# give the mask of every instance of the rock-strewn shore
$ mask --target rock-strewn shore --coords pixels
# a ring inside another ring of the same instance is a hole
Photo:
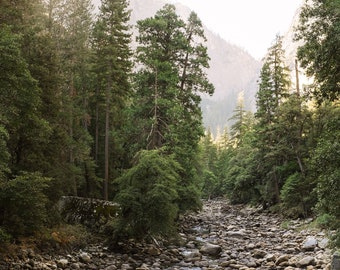
[[[6,261],[0,263],[0,269],[40,269],[44,270],[63,269],[103,269],[107,270],[124,269],[148,269],[152,270],[161,269],[185,270],[234,269],[246,270],[257,269],[282,269],[286,270],[301,269],[330,269],[331,251],[327,247],[328,240],[323,232],[305,230],[297,231],[296,228],[306,221],[300,221],[292,222],[282,229],[280,217],[266,213],[259,210],[242,206],[231,206],[225,200],[205,202],[203,211],[196,215],[188,215],[183,220],[183,230],[181,234],[183,241],[183,246],[171,246],[165,247],[155,244],[145,245],[129,242],[124,244],[131,248],[125,253],[112,253],[106,247],[99,245],[91,245],[82,250],[73,251],[66,255],[40,255],[29,249],[24,250],[15,258],[10,258]]]

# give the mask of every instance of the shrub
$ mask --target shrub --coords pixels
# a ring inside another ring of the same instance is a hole
[[[318,226],[319,227],[323,229],[331,228],[331,225],[335,223],[335,218],[332,216],[326,213],[317,217],[316,222]]]
[[[316,195],[313,191],[314,184],[299,173],[294,173],[288,177],[286,181],[281,190],[281,194],[282,204],[281,204],[283,215],[294,218],[305,217],[309,216],[312,212],[312,208],[316,202]]]
[[[47,212],[46,205],[48,200],[43,191],[47,188],[50,179],[43,177],[38,173],[28,173],[26,172],[3,184],[0,191],[0,208],[3,212],[2,219],[2,225],[8,232],[14,236],[30,235],[41,228],[44,225],[47,218]]]
[[[138,156],[136,164],[121,177],[117,181],[119,188],[119,192],[115,199],[121,205],[122,213],[119,224],[115,224],[114,227],[117,234],[126,234],[138,238],[142,238],[148,235],[166,235],[175,231],[175,221],[178,211],[178,207],[176,200],[178,196],[177,189],[178,173],[181,167],[172,156],[167,155],[160,150],[141,151]]]
[[[11,239],[12,238],[10,234],[4,229],[0,227],[0,244],[8,243]]]

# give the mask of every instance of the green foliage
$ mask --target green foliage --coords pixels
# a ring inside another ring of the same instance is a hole
[[[300,23],[297,29],[295,39],[302,41],[303,45],[298,48],[298,58],[301,62],[301,66],[306,69],[307,75],[314,78],[315,81],[311,88],[314,97],[321,103],[325,100],[338,100],[340,96],[339,76],[340,62],[340,2],[337,0],[322,1],[316,0],[307,1],[300,12]]]
[[[340,224],[340,220],[338,216],[336,216],[326,213],[322,213],[324,214],[321,214],[317,217],[316,222],[317,226],[322,229],[328,230],[330,229],[334,231],[333,233],[329,235],[330,237],[331,242],[331,246],[333,246],[339,248],[340,246],[340,230],[339,228]]]
[[[5,174],[9,172],[8,163],[10,156],[8,152],[7,146],[8,134],[8,133],[4,127],[0,125],[0,185],[1,187],[1,183],[5,180]]]
[[[6,230],[1,227],[0,228],[0,244],[5,244],[9,242],[12,238],[12,237]]]
[[[79,187],[91,186],[90,179],[87,175],[94,172],[93,161],[90,156],[90,152],[93,139],[91,138],[89,133],[90,117],[89,100],[93,93],[93,81],[90,69],[91,60],[90,35],[92,29],[91,0],[59,1],[48,2],[50,13],[50,35],[58,41],[54,48],[57,59],[55,66],[59,68],[59,80],[57,83],[57,91],[61,93],[59,98],[62,105],[62,109],[59,114],[60,119],[57,124],[64,136],[63,141],[67,157],[65,168],[67,168],[67,174],[69,190],[67,193],[77,195]],[[86,190],[85,193],[91,193],[93,190]],[[53,123],[57,119],[50,119]],[[60,32],[63,33],[61,37]]]
[[[7,146],[7,150],[11,158],[10,169],[14,174],[21,170],[31,170],[40,169],[41,160],[43,159],[42,148],[48,144],[48,137],[51,131],[49,125],[42,116],[39,110],[41,103],[40,96],[41,92],[36,81],[31,74],[28,63],[21,50],[22,42],[21,36],[15,34],[11,31],[11,27],[1,27],[0,32],[0,55],[2,64],[0,68],[0,90],[1,94],[0,99],[0,106],[1,124],[8,133]]]
[[[316,222],[319,227],[323,229],[332,228],[335,223],[335,218],[329,214],[325,213],[317,217]]]
[[[217,178],[214,173],[208,170],[204,170],[203,175],[203,180],[204,184],[202,188],[203,193],[203,197],[210,199],[210,198],[215,197],[218,193],[216,190],[218,186],[218,182]]]
[[[24,112],[29,116],[35,116],[33,111],[36,108],[39,101],[38,96],[39,90],[36,82],[32,76],[28,68],[28,65],[20,50],[20,44],[21,40],[19,35],[14,34],[9,26],[4,26],[0,28],[0,55],[2,64],[0,68],[0,89],[1,93],[0,102],[1,106],[0,110],[1,116],[1,120],[6,122],[11,120],[18,130],[24,123],[20,122],[24,116]]]
[[[95,120],[91,133],[95,143],[94,148],[94,159],[98,168],[98,173],[104,180],[104,199],[108,199],[109,195],[109,180],[114,178],[119,174],[118,169],[121,165],[121,160],[124,153],[118,155],[122,150],[122,146],[119,139],[123,125],[125,121],[123,112],[125,109],[130,97],[131,91],[129,76],[131,72],[132,64],[130,60],[131,56],[131,51],[129,46],[131,36],[128,24],[130,13],[128,10],[128,2],[125,0],[115,0],[113,1],[105,0],[101,2],[99,15],[94,25],[92,35],[92,46],[94,54],[93,65],[93,70],[95,77],[95,93],[91,96],[91,100],[94,105],[92,109],[92,116]],[[117,152],[117,156],[112,154]]]
[[[340,108],[338,103],[331,105],[327,115],[327,121],[320,136],[318,143],[312,154],[311,161],[311,168],[317,178],[317,185],[316,189],[318,200],[317,208],[319,213],[322,214],[326,213],[335,217],[338,223],[340,219],[340,206],[339,202],[340,194],[339,184],[340,174],[340,169],[338,165],[340,162],[340,145],[339,140],[340,132],[339,128],[340,114]]]
[[[227,194],[232,203],[251,203],[254,201],[258,200],[259,194],[256,185],[256,173],[255,175],[256,167],[256,149],[254,149],[247,144],[243,144],[243,145],[234,150],[233,155],[229,161],[229,165],[228,170],[226,177],[226,188]]]
[[[136,58],[140,65],[134,77],[135,92],[133,105],[131,109],[131,120],[134,124],[133,135],[135,141],[133,150],[138,151],[142,149],[154,150],[164,147],[169,154],[174,154],[176,159],[185,169],[180,174],[181,180],[178,187],[179,198],[178,203],[181,211],[195,210],[200,207],[198,152],[198,145],[200,138],[203,134],[201,111],[199,105],[201,99],[199,92],[212,94],[213,86],[208,80],[205,71],[208,66],[208,59],[207,50],[203,43],[205,39],[202,24],[195,13],[191,13],[186,23],[176,13],[175,6],[167,4],[152,17],[138,22],[137,26],[139,33],[137,40],[139,44],[136,51]]]
[[[50,178],[42,177],[40,173],[23,173],[7,182],[1,187],[0,194],[0,208],[2,213],[1,220],[1,225],[8,232],[14,236],[29,235],[39,230],[46,224],[48,213],[47,207],[48,199],[44,193],[49,184]]]
[[[164,235],[175,232],[175,222],[178,212],[178,207],[177,202],[178,196],[177,187],[180,173],[182,169],[180,165],[176,162],[173,156],[169,156],[161,150],[154,150],[142,151],[136,156],[135,165],[119,178],[117,181],[119,192],[115,199],[121,206],[122,210],[122,214],[120,222],[122,228],[127,234],[137,238],[142,238],[150,235]],[[121,230],[118,234],[122,233]]]
[[[281,167],[285,161],[284,152],[281,148],[283,146],[279,143],[281,139],[281,127],[278,123],[279,109],[285,99],[288,95],[288,90],[290,85],[289,74],[289,69],[285,66],[284,57],[284,51],[282,47],[282,38],[277,36],[273,45],[269,50],[261,71],[259,87],[257,95],[257,110],[255,114],[257,122],[255,128],[256,136],[255,141],[255,147],[259,150],[257,153],[258,171],[260,175],[260,182],[263,192],[262,200],[263,204],[272,205],[280,202],[280,189],[285,179],[280,172]]]
[[[205,135],[200,142],[200,161],[201,167],[200,172],[200,176],[202,179],[202,196],[206,198],[211,198],[215,197],[219,195],[219,182],[216,173],[218,172],[217,167],[218,155],[218,151],[217,147],[212,140],[212,135],[209,129]]]
[[[293,218],[304,217],[308,217],[311,213],[311,211],[314,206],[316,202],[316,196],[315,192],[311,192],[311,187],[313,187],[313,183],[309,182],[301,173],[296,172],[288,177],[283,186],[281,190],[281,195],[282,203],[281,207],[284,215]]]

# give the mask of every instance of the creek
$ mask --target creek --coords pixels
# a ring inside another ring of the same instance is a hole
[[[295,220],[283,223],[279,215],[275,215],[258,208],[252,208],[242,205],[231,205],[225,200],[204,201],[203,209],[200,213],[183,216],[180,235],[181,239],[181,245],[164,245],[156,241],[151,244],[145,244],[136,243],[132,240],[124,244],[130,248],[124,253],[112,253],[107,247],[97,244],[88,246],[82,250],[75,250],[63,255],[46,255],[37,254],[30,250],[23,251],[23,255],[15,259],[0,263],[0,269],[32,269],[42,270],[65,269],[69,270],[76,269],[95,269],[114,270],[118,269],[155,270],[161,269],[182,270],[192,270],[231,269],[250,270],[257,269],[261,270],[272,269],[292,270],[305,269],[309,270],[318,269],[331,269],[332,250],[328,248],[328,239],[326,233],[322,231],[311,229],[307,225],[313,220]]]

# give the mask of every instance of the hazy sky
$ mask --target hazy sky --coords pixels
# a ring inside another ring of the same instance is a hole
[[[261,59],[265,54],[275,38],[276,34],[284,34],[288,29],[295,13],[298,7],[302,5],[303,0],[170,0],[173,2],[180,2],[196,12],[202,21],[209,29],[218,34],[223,38],[228,41],[243,48],[256,58]]]

